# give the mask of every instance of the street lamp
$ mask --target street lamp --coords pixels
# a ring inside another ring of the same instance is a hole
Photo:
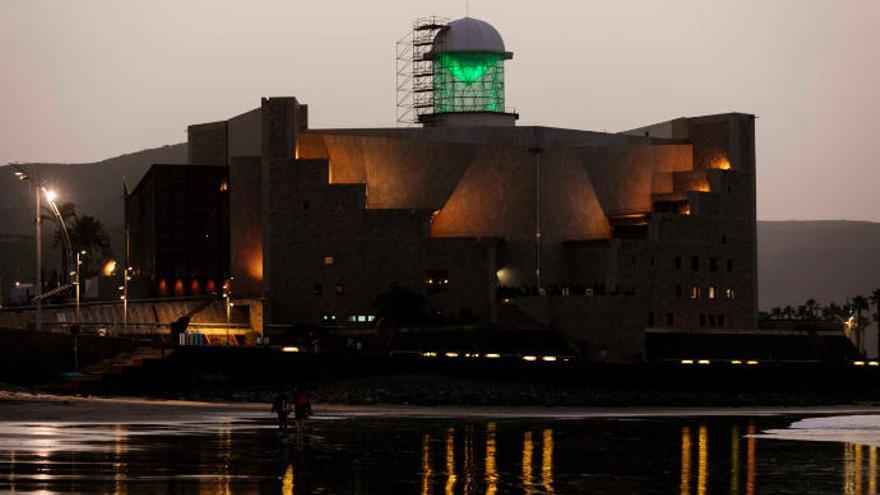
[[[69,236],[63,219],[54,201],[58,197],[54,191],[46,189],[46,184],[42,182],[38,174],[33,180],[35,193],[35,254],[36,262],[35,285],[36,294],[34,298],[36,303],[35,320],[35,327],[37,331],[42,331],[42,274],[41,215],[41,198],[44,194],[51,210],[60,224],[68,260],[70,264],[72,251]],[[28,173],[21,167],[15,164],[10,164],[17,179],[23,182],[32,180]],[[69,268],[65,271],[70,272]]]
[[[80,304],[81,293],[80,284],[80,280],[81,268],[82,262],[81,257],[86,255],[87,251],[83,250],[76,254],[75,286],[76,302],[76,319],[77,323],[81,323]]]

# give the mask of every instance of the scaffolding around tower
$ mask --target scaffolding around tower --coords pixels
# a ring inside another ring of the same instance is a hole
[[[441,31],[446,28],[449,22],[448,18],[437,16],[417,18],[413,23],[413,29],[397,42],[397,56],[396,60],[397,78],[396,90],[397,94],[397,122],[401,125],[411,125],[419,122],[419,116],[434,112],[434,72],[433,61],[426,55],[431,52],[436,35]]]

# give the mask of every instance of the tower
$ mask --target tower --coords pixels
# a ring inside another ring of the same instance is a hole
[[[413,33],[398,43],[398,92],[399,121],[421,123],[426,126],[513,126],[518,115],[506,110],[504,64],[514,55],[505,49],[504,41],[498,31],[487,22],[468,17],[448,22],[438,22],[437,17],[415,21]]]

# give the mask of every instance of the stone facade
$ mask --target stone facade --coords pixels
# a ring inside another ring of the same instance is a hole
[[[263,301],[262,317],[267,329],[273,326],[358,324],[373,313],[374,298],[398,286],[425,295],[432,311],[504,327],[510,314],[534,327],[560,330],[583,354],[598,360],[633,361],[643,354],[645,329],[748,329],[757,327],[754,119],[750,114],[729,114],[679,119],[622,133],[604,133],[551,128],[497,125],[375,129],[309,129],[306,108],[293,98],[264,98],[261,107],[224,122],[190,126],[190,163],[222,164],[229,168],[230,268],[234,296]]]

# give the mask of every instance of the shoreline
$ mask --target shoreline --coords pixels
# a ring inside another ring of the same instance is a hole
[[[584,419],[704,417],[810,415],[853,415],[880,414],[880,406],[862,406],[844,405],[832,406],[692,407],[642,406],[619,407],[479,406],[350,405],[326,403],[314,403],[317,418],[350,418],[477,419],[486,418],[515,420],[520,419],[573,420]],[[233,418],[250,419],[261,412],[270,419],[269,404],[253,402],[213,402],[122,397],[84,397],[0,391],[0,422],[41,422],[142,423],[195,420],[200,417],[219,415]]]

